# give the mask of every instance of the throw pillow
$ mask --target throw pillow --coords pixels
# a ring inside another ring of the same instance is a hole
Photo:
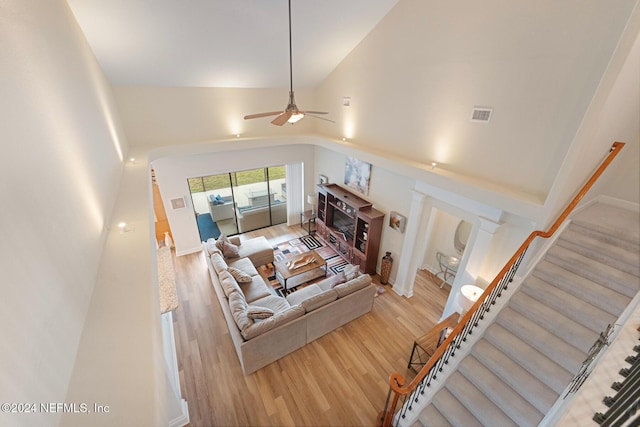
[[[217,248],[221,251],[223,251],[223,245],[225,241],[228,242],[229,242],[228,237],[223,233],[216,239],[215,244]]]
[[[264,307],[249,305],[248,309],[247,314],[249,318],[254,320],[259,319],[265,319],[274,316],[274,311],[268,308]]]
[[[222,252],[224,257],[227,258],[235,258],[239,257],[239,251],[238,246],[235,245],[227,241],[223,241],[222,244]]]
[[[237,269],[233,267],[228,267],[227,270],[234,277],[238,283],[251,283],[252,281],[252,277],[248,274],[241,270]]]
[[[343,272],[347,281],[354,279],[359,276],[359,266],[351,264],[344,268]]]
[[[347,279],[344,273],[345,272],[340,272],[340,273],[334,276],[333,276],[329,279],[331,282],[330,288],[332,289],[336,286],[340,284],[345,283]]]

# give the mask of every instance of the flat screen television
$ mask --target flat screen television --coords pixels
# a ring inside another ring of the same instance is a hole
[[[353,239],[353,235],[355,224],[354,219],[350,217],[337,208],[333,208],[333,220],[332,227],[339,231],[343,232],[348,239]]]

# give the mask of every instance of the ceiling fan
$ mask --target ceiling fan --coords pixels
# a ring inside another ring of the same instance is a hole
[[[288,1],[289,15],[289,44],[290,82],[289,101],[285,111],[278,111],[261,113],[246,115],[243,119],[252,119],[273,116],[277,115],[277,117],[271,121],[272,124],[282,126],[287,122],[293,124],[306,116],[317,118],[335,123],[334,121],[326,118],[315,116],[318,114],[329,114],[325,112],[303,110],[299,110],[295,102],[293,88],[292,65],[292,47],[291,14],[291,0]]]

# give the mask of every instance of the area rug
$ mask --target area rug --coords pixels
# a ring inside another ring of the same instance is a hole
[[[218,226],[212,219],[210,213],[204,214],[199,214],[196,219],[201,241],[206,242],[210,238],[218,238],[221,233]]]
[[[327,277],[338,273],[348,264],[344,260],[338,253],[325,243],[313,236],[304,236],[304,237],[286,241],[274,246],[274,261],[280,261],[290,259],[314,249],[327,263]],[[283,290],[281,285],[276,278],[273,264],[269,263],[258,267],[258,271],[264,280],[271,285],[278,295],[283,296]],[[307,283],[302,284],[292,288],[287,288],[287,295],[310,284],[314,283],[324,278],[319,278]],[[341,270],[338,266],[343,265]]]

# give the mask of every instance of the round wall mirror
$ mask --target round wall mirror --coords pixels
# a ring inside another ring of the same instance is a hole
[[[463,220],[461,220],[456,229],[454,237],[454,246],[458,254],[461,256],[464,251],[472,229],[472,224]]]

